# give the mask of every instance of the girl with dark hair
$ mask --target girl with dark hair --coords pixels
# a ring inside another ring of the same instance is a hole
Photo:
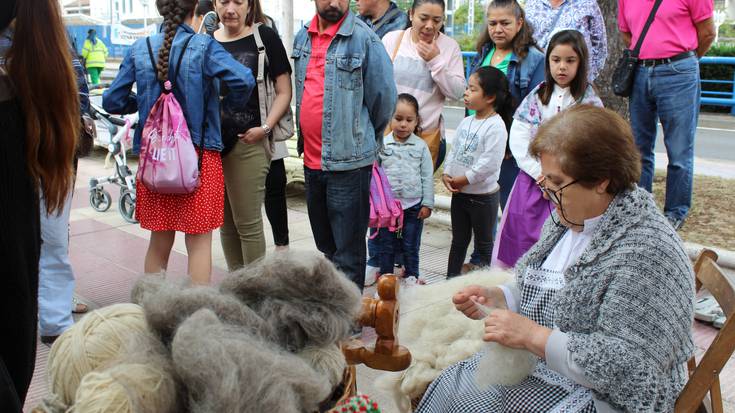
[[[257,36],[265,49],[264,74],[267,83],[272,82],[275,92],[273,103],[265,119],[261,118],[259,90],[254,90],[246,104],[238,105],[222,104],[223,165],[226,191],[224,224],[220,232],[221,240],[228,268],[233,271],[265,255],[265,241],[261,208],[266,197],[266,180],[270,168],[277,168],[277,174],[271,177],[271,184],[279,184],[283,191],[276,206],[273,191],[269,191],[267,207],[278,231],[276,245],[284,248],[288,243],[287,214],[285,200],[285,166],[282,158],[271,164],[275,148],[271,132],[288,110],[291,99],[291,67],[284,47],[276,32],[268,26],[259,0],[215,0],[215,7],[223,26],[214,33],[214,38],[238,61],[257,74],[258,68],[259,52]]]
[[[3,143],[0,147],[0,180],[4,183],[0,188],[0,222],[4,223],[0,236],[0,252],[3,264],[1,274],[3,281],[0,312],[0,324],[5,338],[0,344],[0,409],[4,412],[21,412],[34,369],[37,327],[37,299],[39,260],[41,242],[39,189],[44,194],[43,205],[49,213],[59,213],[64,207],[73,179],[73,159],[79,132],[80,113],[77,83],[73,69],[69,43],[62,23],[59,3],[55,0],[24,1],[6,0],[0,3],[0,137]]]
[[[584,39],[580,33],[575,30],[565,30],[557,33],[550,41],[545,60],[546,80],[531,92],[518,107],[510,132],[509,146],[521,170],[516,180],[504,211],[494,255],[499,265],[513,267],[518,259],[535,244],[539,238],[542,226],[550,214],[551,204],[546,200],[537,185],[543,181],[540,162],[528,154],[529,144],[534,137],[540,125],[560,112],[576,104],[584,103],[602,107],[602,103],[587,79],[588,55]]]
[[[447,270],[447,276],[451,278],[460,274],[470,240],[474,233],[479,257],[479,266],[486,267],[490,265],[493,240],[497,218],[499,191],[498,178],[507,138],[507,126],[511,121],[513,105],[507,79],[499,69],[490,66],[480,68],[470,76],[469,83],[464,95],[466,108],[476,111],[474,115],[466,117],[457,128],[455,140],[447,157],[442,178],[444,185],[452,194],[451,208],[452,238]]]
[[[152,106],[162,91],[161,85],[168,80],[173,84],[173,93],[182,107],[193,142],[198,148],[201,164],[200,173],[201,185],[194,193],[183,195],[170,195],[151,192],[139,181],[137,187],[136,216],[142,227],[152,232],[145,260],[145,273],[165,272],[176,232],[184,232],[188,256],[188,271],[194,284],[208,284],[211,276],[211,232],[222,225],[224,206],[224,183],[220,153],[223,146],[220,133],[219,96],[219,83],[215,79],[222,79],[230,91],[223,101],[228,104],[244,104],[255,83],[251,72],[236,61],[216,42],[209,36],[195,34],[191,26],[195,14],[196,0],[157,0],[158,11],[164,17],[163,32],[138,41],[132,46],[122,62],[118,76],[103,96],[103,107],[110,113],[126,113],[139,112],[140,120],[135,132],[133,150],[139,153],[142,130]],[[137,98],[129,96],[133,83],[137,83]],[[181,67],[172,66],[173,62],[181,62]],[[152,59],[156,60],[154,68]]]
[[[477,43],[477,54],[471,65],[473,73],[478,67],[492,66],[501,70],[508,77],[510,90],[516,105],[522,101],[533,88],[544,80],[544,55],[536,46],[533,37],[533,28],[527,23],[523,9],[516,0],[493,0],[488,5],[486,10],[487,22],[487,29],[480,34]],[[500,189],[500,202],[501,208],[505,208],[507,199],[518,172],[518,167],[508,148],[501,169],[501,174],[499,179]]]
[[[445,2],[441,0],[414,0],[409,13],[410,27],[405,30],[388,33],[383,38],[383,43],[394,64],[394,76],[398,92],[414,95],[419,103],[421,119],[422,137],[430,148],[436,169],[439,165],[439,151],[440,143],[444,138],[444,124],[441,112],[446,99],[458,100],[462,96],[466,83],[464,76],[463,61],[458,43],[441,32],[445,19]]]
[[[463,62],[458,42],[442,33],[445,17],[445,0],[414,0],[409,13],[409,25],[407,29],[388,33],[381,39],[393,63],[394,78],[398,92],[409,94],[415,97],[419,103],[421,123],[421,131],[419,135],[426,143],[431,153],[435,171],[440,166],[446,149],[444,123],[442,115],[443,105],[447,98],[454,100],[459,100],[466,85]],[[375,257],[379,252],[375,242],[368,240],[369,256],[366,279],[370,284],[379,265]]]
[[[379,252],[376,257],[379,261],[381,274],[394,273],[395,256],[402,251],[404,270],[401,279],[412,284],[420,283],[419,264],[419,253],[424,219],[430,217],[434,204],[433,173],[433,165],[428,146],[418,135],[420,131],[419,103],[414,96],[407,94],[399,94],[394,115],[391,121],[392,132],[385,137],[380,159],[394,195],[401,203],[404,215],[401,237],[385,228],[380,228],[375,239]],[[371,234],[375,234],[376,229],[371,229]]]

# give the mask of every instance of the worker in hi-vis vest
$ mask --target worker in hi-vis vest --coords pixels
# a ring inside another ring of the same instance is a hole
[[[91,78],[91,84],[95,85],[100,83],[100,75],[105,66],[105,62],[108,55],[108,50],[105,44],[98,38],[94,29],[89,29],[87,37],[83,45],[82,56],[85,61],[85,66]]]

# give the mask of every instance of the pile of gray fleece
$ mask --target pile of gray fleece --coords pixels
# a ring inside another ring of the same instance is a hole
[[[167,350],[168,360],[179,390],[181,403],[187,412],[308,412],[317,410],[320,403],[328,398],[342,377],[346,363],[337,344],[348,337],[361,308],[361,295],[356,286],[322,256],[308,253],[289,252],[276,254],[229,275],[218,287],[189,286],[154,275],[144,276],[136,284],[132,292],[132,301],[141,305],[151,331]]]

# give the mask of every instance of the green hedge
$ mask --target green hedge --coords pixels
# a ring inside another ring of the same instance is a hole
[[[735,71],[735,66],[729,65],[715,65],[708,64],[704,65],[700,65],[701,78],[713,80],[733,80],[733,75]],[[712,46],[706,56],[735,57],[735,44],[720,43]],[[733,84],[711,84],[705,83],[702,88],[709,91],[717,91],[732,92],[733,88]],[[714,106],[704,105],[701,107],[702,111],[721,113],[730,113],[731,108],[722,106]]]

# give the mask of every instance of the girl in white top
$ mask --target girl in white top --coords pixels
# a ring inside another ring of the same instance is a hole
[[[447,157],[442,178],[445,187],[453,194],[451,205],[452,239],[447,272],[449,278],[460,274],[471,236],[474,234],[476,248],[480,261],[480,266],[489,266],[493,244],[499,198],[499,189],[498,180],[507,137],[507,125],[511,122],[512,105],[507,78],[499,69],[489,66],[480,68],[470,76],[469,83],[464,95],[464,101],[467,108],[476,111],[475,115],[465,118],[458,127],[455,140]]]
[[[514,121],[510,131],[509,146],[521,170],[515,182],[502,217],[500,229],[493,256],[495,264],[512,268],[518,259],[539,239],[541,229],[551,210],[549,201],[543,198],[542,193],[538,186],[543,180],[539,162],[528,154],[528,148],[542,122],[546,121],[562,111],[576,104],[588,104],[602,107],[602,103],[587,80],[588,64],[588,53],[584,39],[577,30],[563,30],[553,36],[546,53],[546,80],[529,93],[519,106],[514,116]]]
[[[408,29],[389,33],[385,35],[382,41],[393,61],[394,75],[398,93],[412,94],[418,101],[420,110],[422,137],[428,144],[434,161],[436,163],[440,139],[444,137],[444,128],[441,113],[446,99],[457,100],[461,98],[466,85],[463,61],[459,44],[453,39],[439,31],[444,24],[445,8],[445,0],[414,0],[409,13],[411,25]]]

